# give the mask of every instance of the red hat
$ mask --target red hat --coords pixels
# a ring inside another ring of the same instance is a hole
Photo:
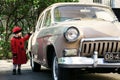
[[[22,30],[23,29],[18,26],[15,26],[12,30],[12,32],[16,34],[17,33],[21,32]]]

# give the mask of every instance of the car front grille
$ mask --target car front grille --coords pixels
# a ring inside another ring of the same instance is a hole
[[[107,52],[120,52],[120,41],[117,37],[117,40],[116,38],[112,40],[112,38],[108,39],[109,40],[102,38],[104,39],[85,39],[81,41],[80,56],[88,56],[88,57],[93,55],[94,51],[97,51],[98,53],[98,57],[103,57],[104,53]]]

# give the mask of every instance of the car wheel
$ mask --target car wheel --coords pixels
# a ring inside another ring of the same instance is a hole
[[[30,61],[32,70],[35,72],[39,72],[41,68],[41,65],[35,62],[34,59],[34,55],[32,53]]]
[[[118,68],[118,74],[120,74],[120,68]]]
[[[68,80],[68,73],[69,75],[68,71],[69,72],[68,70],[64,68],[60,68],[58,64],[58,61],[56,56],[54,56],[53,61],[52,71],[53,73],[53,80]]]
[[[58,62],[56,56],[53,58],[53,66],[52,69],[53,67],[52,72],[53,70],[53,76],[54,80],[58,80]]]

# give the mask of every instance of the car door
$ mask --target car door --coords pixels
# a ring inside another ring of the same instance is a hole
[[[41,31],[39,33],[39,37],[37,38],[39,50],[38,48],[38,57],[41,63],[42,62],[44,65],[46,61],[46,51],[45,53],[46,49],[46,46],[44,46],[48,43],[46,41],[49,36],[47,35],[46,35],[48,30],[47,29],[51,24],[51,16],[50,9],[46,10],[44,15],[45,15],[43,19],[43,22],[39,31]]]
[[[41,28],[42,22],[43,24],[44,13],[42,13],[39,18],[36,25],[34,34],[33,35],[31,39],[32,51],[31,51],[34,55],[35,56],[35,60],[40,61],[42,60],[42,56],[38,53],[42,53],[42,51],[43,51],[41,47],[42,45],[42,40],[37,41],[39,40],[37,39]],[[39,47],[40,47],[40,48],[39,49]]]
[[[47,9],[49,10],[46,10],[45,15],[43,21],[43,23],[40,30],[40,34],[39,35],[41,36],[37,38],[39,44],[39,48],[38,51],[39,49],[38,53],[39,57],[43,64],[46,64],[46,46],[48,42],[49,34],[48,35],[49,30],[48,28],[49,28],[51,24],[51,9]]]

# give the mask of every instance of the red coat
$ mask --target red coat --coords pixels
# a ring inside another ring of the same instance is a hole
[[[24,45],[25,41],[29,39],[30,35],[30,34],[25,35],[27,36],[21,37],[13,37],[11,40],[11,48],[13,56],[13,64],[25,64],[27,61],[26,51],[24,47]]]

